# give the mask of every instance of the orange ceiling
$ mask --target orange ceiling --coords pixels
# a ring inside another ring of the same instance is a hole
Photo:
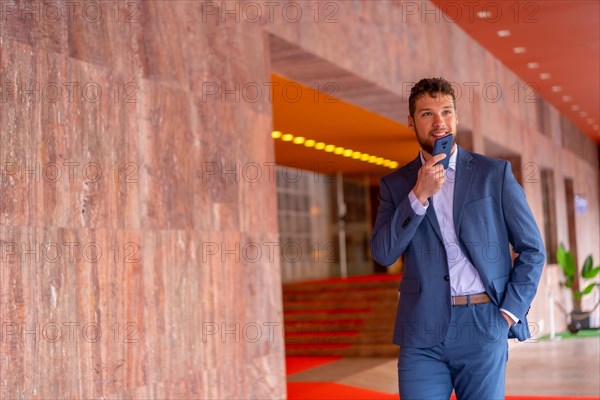
[[[514,72],[525,82],[532,82],[542,97],[550,103],[597,143],[600,143],[600,25],[600,0],[580,0],[563,1],[550,0],[536,1],[503,1],[485,2],[432,0],[435,5],[445,13],[447,20],[451,19]],[[511,35],[504,37],[497,35],[500,30],[508,30]],[[537,63],[539,67],[530,69],[527,63]],[[524,52],[516,53],[513,48],[524,47]],[[539,74],[549,74],[548,79],[542,79]],[[489,13],[480,18],[478,12]]]
[[[400,166],[413,159],[418,152],[419,146],[413,131],[401,124],[336,98],[328,97],[322,93],[272,73],[273,89],[273,122],[274,130],[326,143],[398,162]],[[316,171],[331,175],[340,170],[347,174],[366,174],[376,178],[392,171],[392,169],[362,161],[295,144],[277,139],[275,143],[276,163]]]
[[[525,82],[532,82],[543,98],[554,106],[597,143],[600,143],[598,128],[600,117],[600,1],[557,1],[553,0],[520,2],[512,1],[481,2],[457,1],[447,2],[434,0],[435,4],[450,17],[456,15],[457,6],[461,7],[461,16],[455,22],[521,78]],[[415,157],[419,148],[412,131],[404,125],[336,98],[329,98],[324,94],[273,73],[273,120],[274,130],[388,159],[404,165]],[[277,164],[316,171],[331,175],[341,170],[346,175],[370,176],[372,182],[393,169],[275,139],[275,152]],[[477,17],[478,11],[489,11],[488,19]],[[510,36],[500,37],[497,32],[501,30],[510,30]],[[518,54],[513,51],[514,47],[524,47],[526,52]],[[540,65],[532,70],[527,64],[534,62]],[[550,74],[548,79],[540,78],[541,73]]]

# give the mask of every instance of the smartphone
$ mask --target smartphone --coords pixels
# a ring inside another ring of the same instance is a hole
[[[445,136],[437,139],[436,139],[434,143],[433,150],[433,156],[443,153],[447,154],[445,158],[437,163],[443,165],[444,169],[448,169],[451,151],[453,144],[454,134],[449,134]]]

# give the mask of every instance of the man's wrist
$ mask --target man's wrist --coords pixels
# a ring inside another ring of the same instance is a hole
[[[421,204],[425,206],[427,203],[427,197],[424,196],[421,192],[418,187],[415,186],[413,189],[413,192],[416,198],[418,199]]]
[[[412,209],[417,215],[421,216],[425,214],[427,210],[428,205],[427,201],[426,204],[422,204],[418,198],[416,196],[413,191],[410,191],[408,196],[410,204]]]
[[[506,319],[509,325],[509,327],[511,327],[520,321],[519,320],[514,314],[513,314],[509,311],[503,308],[500,308],[500,311],[505,319]]]

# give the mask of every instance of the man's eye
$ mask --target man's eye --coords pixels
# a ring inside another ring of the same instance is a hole
[[[430,112],[426,112],[421,115],[423,116],[429,116],[432,114]]]

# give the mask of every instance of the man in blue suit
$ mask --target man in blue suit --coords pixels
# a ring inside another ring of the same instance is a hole
[[[545,253],[541,236],[522,189],[515,179],[508,162],[469,152],[453,144],[448,169],[437,163],[445,158],[444,154],[432,156],[434,140],[450,133],[456,134],[458,124],[454,89],[442,78],[420,80],[410,91],[408,125],[415,133],[421,147],[420,153],[411,163],[380,179],[380,204],[371,241],[372,256],[381,264],[388,266],[404,255],[404,264],[394,334],[394,343],[400,345],[398,372],[401,399],[448,399],[454,389],[459,400],[488,400],[504,398],[505,370],[508,353],[507,338],[517,338],[521,341],[531,337],[526,317],[535,294],[545,261]],[[517,255],[513,261],[510,244]]]

